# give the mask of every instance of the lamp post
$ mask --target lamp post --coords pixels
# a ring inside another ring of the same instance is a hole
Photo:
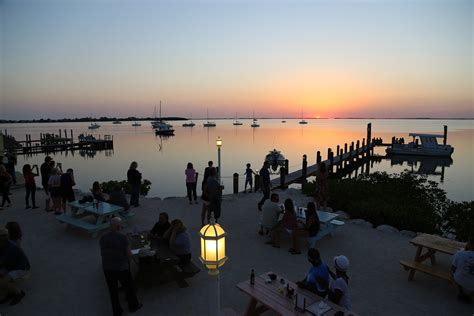
[[[217,179],[220,183],[221,181],[221,174],[222,176],[221,167],[221,150],[222,144],[223,142],[219,135],[218,138],[216,140],[216,145],[218,149],[218,174],[217,172],[218,179]]]
[[[222,227],[215,222],[213,214],[211,214],[210,224],[206,225],[200,230],[201,248],[201,255],[199,258],[208,270],[208,274],[210,277],[209,294],[210,316],[219,316],[220,312],[220,299],[219,276],[219,272],[218,268],[222,266],[228,258],[225,256],[225,241],[226,233]]]

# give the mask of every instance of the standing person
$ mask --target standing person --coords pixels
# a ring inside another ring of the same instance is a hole
[[[196,189],[197,175],[197,174],[191,162],[188,162],[187,167],[185,170],[186,180],[187,195],[189,200],[189,204],[192,204],[192,198],[194,198],[194,202],[198,205]]]
[[[11,201],[9,197],[10,186],[11,186],[12,181],[11,176],[7,171],[4,165],[0,165],[0,193],[2,196],[2,203],[0,207],[1,211],[5,205],[5,203],[9,203],[7,205],[8,208],[11,204]]]
[[[66,205],[67,202],[71,202],[75,201],[75,196],[74,192],[73,187],[76,183],[75,182],[73,169],[69,168],[66,172],[61,175],[61,191],[63,204]]]
[[[317,209],[320,209],[325,210],[327,206],[328,194],[328,176],[329,176],[327,168],[325,163],[321,162],[318,169],[316,173],[316,190],[314,198],[316,203]]]
[[[44,160],[44,162],[40,167],[40,171],[42,180],[42,186],[46,193],[48,193],[48,182],[51,171],[50,162],[53,159],[49,156],[46,156]]]
[[[210,170],[210,174],[207,183],[207,193],[209,197],[209,204],[208,221],[212,212],[217,223],[220,217],[221,213],[222,191],[222,187],[216,177],[217,175],[217,170],[213,166]]]
[[[474,237],[471,238],[466,245],[464,250],[459,251],[455,254],[453,258],[452,265],[453,279],[458,287],[459,294],[458,295],[458,299],[467,303],[471,303],[471,298],[470,296],[474,294]]]
[[[209,177],[210,171],[213,165],[213,161],[208,161],[208,167],[205,168],[203,179],[201,187],[202,191],[202,195],[201,199],[203,200],[203,203],[201,215],[201,226],[202,228],[205,224],[205,219],[206,217],[209,221],[210,216],[209,209],[209,198],[207,194],[207,181]]]
[[[343,255],[334,257],[334,265],[336,270],[336,274],[329,270],[330,274],[334,280],[331,284],[330,288],[328,292],[328,297],[330,301],[343,307],[349,311],[351,310],[351,301],[348,284],[349,279],[347,275],[347,271],[349,267],[349,261],[347,257]]]
[[[55,168],[53,168],[51,172],[51,174],[48,181],[48,188],[53,205],[53,210],[55,215],[59,215],[62,214],[62,205],[61,182],[61,177],[59,169]]]
[[[268,161],[264,161],[264,163],[261,170],[260,171],[260,178],[262,182],[262,188],[263,196],[259,203],[258,204],[258,208],[260,212],[264,203],[269,197],[270,195],[271,184],[270,179],[270,174],[269,169],[270,165]]]
[[[25,199],[26,205],[26,209],[28,209],[32,207],[34,209],[38,208],[38,206],[36,206],[36,202],[35,198],[36,188],[35,177],[38,176],[38,166],[34,164],[33,169],[30,164],[25,164],[23,167],[23,175],[25,180],[25,184],[26,194]],[[29,198],[31,194],[31,196],[32,206],[29,205]],[[32,171],[35,167],[36,173]]]
[[[108,287],[114,316],[122,315],[123,311],[119,300],[118,281],[125,290],[130,313],[133,313],[143,306],[138,300],[136,295],[130,270],[129,258],[132,256],[128,239],[125,235],[120,232],[122,227],[120,217],[115,217],[110,220],[111,227],[111,231],[102,236],[100,240],[100,244],[102,261],[102,266]]]
[[[130,205],[137,207],[139,206],[139,199],[140,189],[142,177],[141,173],[137,170],[138,165],[137,162],[133,161],[130,165],[129,169],[127,173],[127,180],[131,187],[131,192]]]
[[[246,164],[246,169],[244,173],[245,175],[245,184],[244,193],[247,193],[247,186],[249,183],[250,189],[249,193],[253,192],[252,191],[253,185],[253,174],[255,174],[255,173],[251,168],[251,164],[249,163]]]
[[[7,163],[5,165],[7,171],[10,175],[12,180],[12,184],[16,184],[16,177],[15,166],[17,162],[16,156],[12,153],[7,153],[6,155],[8,159]]]
[[[40,167],[41,179],[42,186],[47,196],[46,195],[45,206],[45,211],[50,211],[50,200],[48,188],[48,183],[51,172],[50,161],[51,163],[52,159],[50,156],[46,156],[43,163]]]

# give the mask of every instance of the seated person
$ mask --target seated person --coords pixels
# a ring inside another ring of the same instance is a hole
[[[164,234],[167,232],[170,227],[169,218],[168,214],[165,212],[161,212],[159,215],[159,220],[155,224],[150,232],[151,237],[159,238],[163,238]]]
[[[285,231],[291,235],[292,241],[292,246],[289,250],[290,253],[295,254],[301,254],[299,247],[298,225],[294,205],[292,199],[286,199],[284,203],[285,208],[283,217],[281,222],[278,227],[278,228],[275,232],[274,247],[279,248],[279,242],[280,232]]]
[[[109,203],[123,207],[125,212],[129,212],[130,206],[128,202],[124,192],[119,184],[116,184],[113,188],[112,192],[110,192],[108,202]]]
[[[279,195],[276,193],[272,193],[270,199],[265,202],[262,209],[261,222],[262,227],[267,229],[271,231],[271,240],[266,243],[268,244],[275,244],[276,231],[278,224],[279,215],[283,212],[278,203],[279,201]]]
[[[25,295],[25,293],[17,288],[13,281],[26,275],[30,269],[30,265],[28,260],[22,249],[17,246],[12,242],[8,240],[8,230],[0,227],[0,290],[5,293],[5,297],[0,302],[1,303],[10,302],[10,305],[15,305],[19,303]]]
[[[320,296],[324,298],[326,297],[329,283],[329,270],[326,264],[321,260],[319,251],[313,248],[309,248],[307,256],[308,256],[308,260],[312,265],[311,269],[309,270],[308,274],[304,280],[297,282],[298,287],[303,288],[315,293]]]
[[[184,264],[190,262],[191,256],[191,252],[190,237],[184,225],[181,220],[176,219],[171,222],[171,226],[165,234],[164,238],[169,240],[169,244],[170,248],[180,260],[181,264]]]
[[[8,222],[5,227],[8,231],[8,239],[17,246],[20,247],[21,247],[22,232],[20,226],[18,222]]]
[[[102,192],[102,189],[99,182],[97,181],[95,181],[91,190],[92,193],[95,200],[105,202],[108,200],[108,196]]]
[[[306,217],[306,221],[303,229],[307,232],[309,237],[314,237],[319,233],[320,229],[320,221],[316,211],[316,206],[314,202],[310,202],[307,204]]]
[[[348,284],[348,279],[347,272],[349,265],[349,261],[345,255],[341,255],[334,258],[334,262],[336,274],[329,270],[329,272],[333,280],[331,283],[328,293],[328,297],[330,301],[350,311],[351,309],[351,302]]]
[[[471,298],[470,296],[474,294],[474,270],[473,272],[474,264],[474,237],[471,237],[466,245],[465,250],[458,251],[453,257],[452,266],[453,278],[459,290],[458,299],[467,303],[471,303]]]

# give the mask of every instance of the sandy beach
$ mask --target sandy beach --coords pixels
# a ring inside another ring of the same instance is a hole
[[[0,305],[0,315],[112,315],[109,296],[101,267],[99,237],[93,238],[83,231],[60,224],[51,213],[46,213],[42,208],[35,210],[24,210],[24,189],[13,189],[12,206],[0,211],[0,226],[9,221],[19,221],[23,230],[23,247],[30,260],[32,277],[20,284],[27,295],[18,306]],[[347,221],[345,225],[337,230],[333,237],[327,237],[318,242],[317,246],[324,260],[332,267],[332,258],[336,255],[345,254],[351,262],[349,272],[353,311],[361,315],[471,315],[474,311],[474,305],[466,305],[457,300],[455,287],[442,280],[418,273],[413,282],[407,282],[407,274],[397,262],[401,259],[412,259],[416,248],[409,243],[410,238],[397,233],[386,233]],[[288,252],[289,237],[282,238],[282,249],[276,249],[264,244],[265,238],[257,234],[259,213],[256,204],[261,197],[261,193],[225,195],[222,207],[221,224],[227,233],[227,253],[229,260],[221,269],[221,308],[230,307],[239,312],[244,312],[249,297],[236,288],[236,284],[248,278],[252,268],[258,274],[271,270],[286,276],[295,281],[303,278],[310,266],[306,258],[307,244],[303,242],[302,255],[293,255]],[[201,272],[186,281],[191,285],[187,288],[179,288],[174,282],[148,289],[139,289],[138,295],[144,307],[135,315],[208,315],[208,276],[203,267]],[[199,260],[199,235],[201,205],[189,205],[185,197],[161,199],[155,198],[141,199],[141,206],[134,209],[136,216],[128,222],[124,232],[130,232],[136,227],[141,230],[150,229],[161,211],[167,211],[172,219],[181,218],[192,236],[193,262],[201,268]],[[300,205],[306,204],[309,198],[300,194],[296,189],[280,192],[280,200],[291,197]],[[450,257],[441,254],[437,258],[439,264],[449,267]],[[43,206],[43,192],[39,191],[37,195],[38,205]]]

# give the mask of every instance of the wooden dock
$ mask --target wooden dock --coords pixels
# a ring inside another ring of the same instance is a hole
[[[102,137],[96,138],[90,135],[79,135],[76,141],[74,140],[73,131],[70,131],[70,136],[69,138],[65,129],[63,134],[59,129],[59,134],[49,133],[41,133],[39,139],[32,139],[31,134],[26,134],[25,140],[21,141],[17,141],[5,131],[4,139],[9,138],[9,145],[5,146],[5,150],[16,155],[33,155],[37,154],[79,150],[93,152],[91,151],[108,150],[113,149],[113,135],[105,135]]]
[[[307,155],[303,155],[302,169],[288,173],[287,168],[282,167],[280,171],[280,177],[271,181],[272,189],[288,187],[289,184],[300,183],[304,186],[307,180],[307,178],[315,175],[321,162],[325,163],[330,173],[333,173],[335,168],[338,174],[346,173],[354,169],[354,167],[363,165],[370,160],[370,158],[373,154],[373,148],[380,145],[380,143],[371,138],[371,122],[367,126],[367,137],[368,141],[366,145],[366,139],[358,140],[349,144],[345,143],[343,147],[338,145],[335,154],[331,148],[328,149],[327,158],[326,160],[322,160],[319,150],[316,155],[316,163],[312,165],[308,166],[307,159]],[[287,162],[285,166],[289,166]]]

